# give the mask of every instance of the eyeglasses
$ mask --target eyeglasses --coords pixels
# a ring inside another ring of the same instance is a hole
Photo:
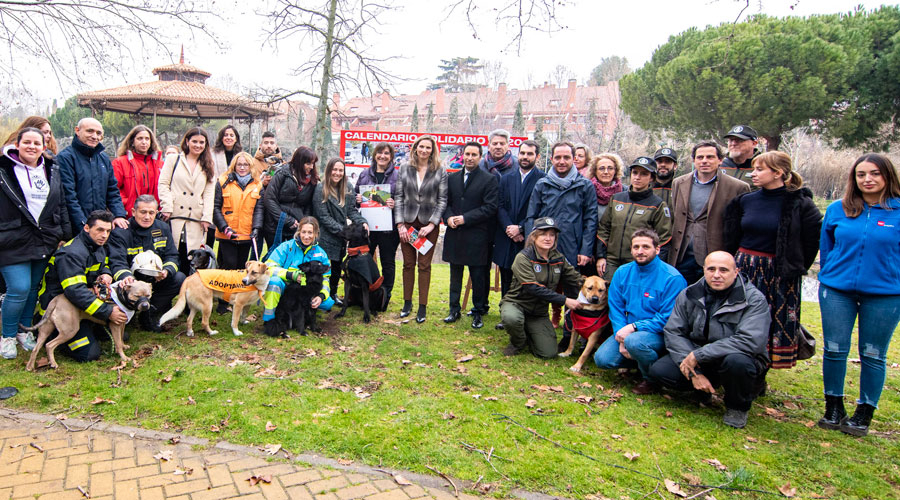
[[[600,171],[606,171],[613,172],[616,170],[615,167],[601,166],[602,167],[597,167],[597,170]]]
[[[236,167],[249,167],[252,166],[248,163],[238,163],[237,162]]]

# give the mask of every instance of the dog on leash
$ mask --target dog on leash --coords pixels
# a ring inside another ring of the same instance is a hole
[[[341,311],[335,315],[336,318],[343,317],[349,305],[357,305],[363,308],[363,321],[368,324],[371,320],[371,316],[383,310],[385,299],[385,292],[383,288],[383,279],[368,246],[368,233],[363,225],[354,223],[344,228],[341,235],[348,241],[348,253],[343,266],[344,272],[343,276],[345,296]]]
[[[317,326],[317,309],[311,308],[311,300],[321,292],[324,281],[324,274],[330,269],[320,261],[309,261],[300,265],[299,270],[303,276],[303,283],[288,282],[276,308],[274,318],[264,323],[264,334],[274,337],[284,336],[288,330],[295,330],[302,335],[306,335],[306,329],[315,332],[321,332],[321,328]]]
[[[210,329],[209,320],[215,297],[233,304],[231,327],[235,336],[243,335],[238,326],[246,305],[257,298],[261,299],[270,279],[266,264],[258,261],[248,261],[243,271],[233,270],[200,269],[184,280],[176,304],[159,319],[160,326],[180,315],[187,305],[191,308],[188,316],[186,336],[193,337],[193,320],[197,311],[201,311],[201,323],[208,335],[215,335],[219,331]]]
[[[583,365],[589,358],[597,346],[612,334],[612,328],[608,314],[607,289],[608,284],[599,276],[586,277],[577,300],[583,304],[581,309],[567,311],[564,328],[569,332],[570,336],[568,349],[557,356],[562,357],[570,357],[574,350],[577,336],[581,336],[587,340],[587,345],[575,364],[569,370],[573,372],[580,372]]]
[[[45,344],[50,366],[54,369],[59,368],[54,356],[55,348],[69,341],[78,333],[81,320],[87,320],[107,326],[110,330],[116,351],[124,366],[130,359],[123,351],[130,347],[125,345],[123,335],[125,324],[118,325],[110,322],[101,320],[77,308],[62,293],[50,301],[42,318],[37,324],[31,327],[19,326],[24,330],[38,333],[35,347],[26,366],[26,371],[34,371],[38,353]],[[149,299],[152,293],[152,284],[136,280],[127,285],[122,282],[112,284],[110,300],[127,314],[129,321],[135,312],[144,312],[150,309]],[[57,337],[49,342],[47,340],[55,329],[58,333]]]
[[[217,262],[213,250],[208,245],[204,244],[199,248],[189,251],[187,258],[190,263],[191,273],[192,274],[198,270],[205,269],[217,269]]]

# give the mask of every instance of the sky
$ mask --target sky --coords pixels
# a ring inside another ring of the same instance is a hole
[[[504,79],[510,88],[523,88],[552,80],[550,76],[558,65],[565,66],[581,85],[602,58],[615,55],[627,58],[632,68],[640,68],[669,37],[692,27],[701,28],[761,13],[775,17],[848,12],[859,4],[859,0],[751,0],[744,11],[745,1],[729,0],[630,1],[564,0],[556,16],[563,29],[553,34],[527,32],[519,54],[509,43],[513,35],[508,29],[494,27],[492,6],[504,5],[510,0],[479,0],[475,17],[478,37],[474,37],[461,12],[449,16],[443,5],[451,3],[416,0],[394,0],[395,9],[380,16],[379,33],[366,37],[366,51],[374,57],[397,57],[384,65],[386,71],[405,78],[389,89],[393,94],[420,92],[438,76],[440,60],[463,56],[502,62],[508,73]],[[229,89],[262,87],[313,90],[308,78],[293,75],[292,70],[309,58],[309,42],[298,38],[281,42],[277,47],[265,43],[263,32],[270,21],[259,13],[265,2],[239,0],[217,0],[224,17],[210,24],[225,48],[221,49],[204,37],[192,39],[184,32],[168,33],[169,49],[177,60],[180,44],[185,44],[186,62],[214,74],[209,83]],[[79,91],[99,89],[157,79],[151,74],[152,67],[172,62],[160,50],[144,53],[144,60],[122,62],[120,74],[111,78],[92,77],[81,87],[70,84],[61,89],[56,80],[39,71],[24,76],[25,83],[42,102],[69,96]],[[881,4],[862,4],[866,8],[875,8]]]

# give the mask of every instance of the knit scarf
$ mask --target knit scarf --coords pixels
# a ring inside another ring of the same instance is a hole
[[[549,181],[558,187],[562,190],[567,190],[579,175],[577,169],[573,167],[569,171],[565,177],[560,177],[555,168],[556,167],[551,167],[546,177]]]
[[[238,183],[242,189],[245,188],[252,179],[252,173],[250,172],[243,176],[238,174],[234,172],[235,179]]]
[[[501,175],[513,166],[513,160],[511,152],[507,151],[499,160],[494,160],[489,153],[484,158],[484,160],[487,171],[493,174],[499,174]]]
[[[608,186],[603,186],[596,177],[591,179],[594,186],[598,202],[599,205],[604,206],[608,205],[613,195],[623,191],[623,187],[620,180],[616,179]]]

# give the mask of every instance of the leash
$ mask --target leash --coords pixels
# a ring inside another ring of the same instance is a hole
[[[259,260],[259,254],[258,252],[256,239],[251,237],[253,251],[257,261]]]

